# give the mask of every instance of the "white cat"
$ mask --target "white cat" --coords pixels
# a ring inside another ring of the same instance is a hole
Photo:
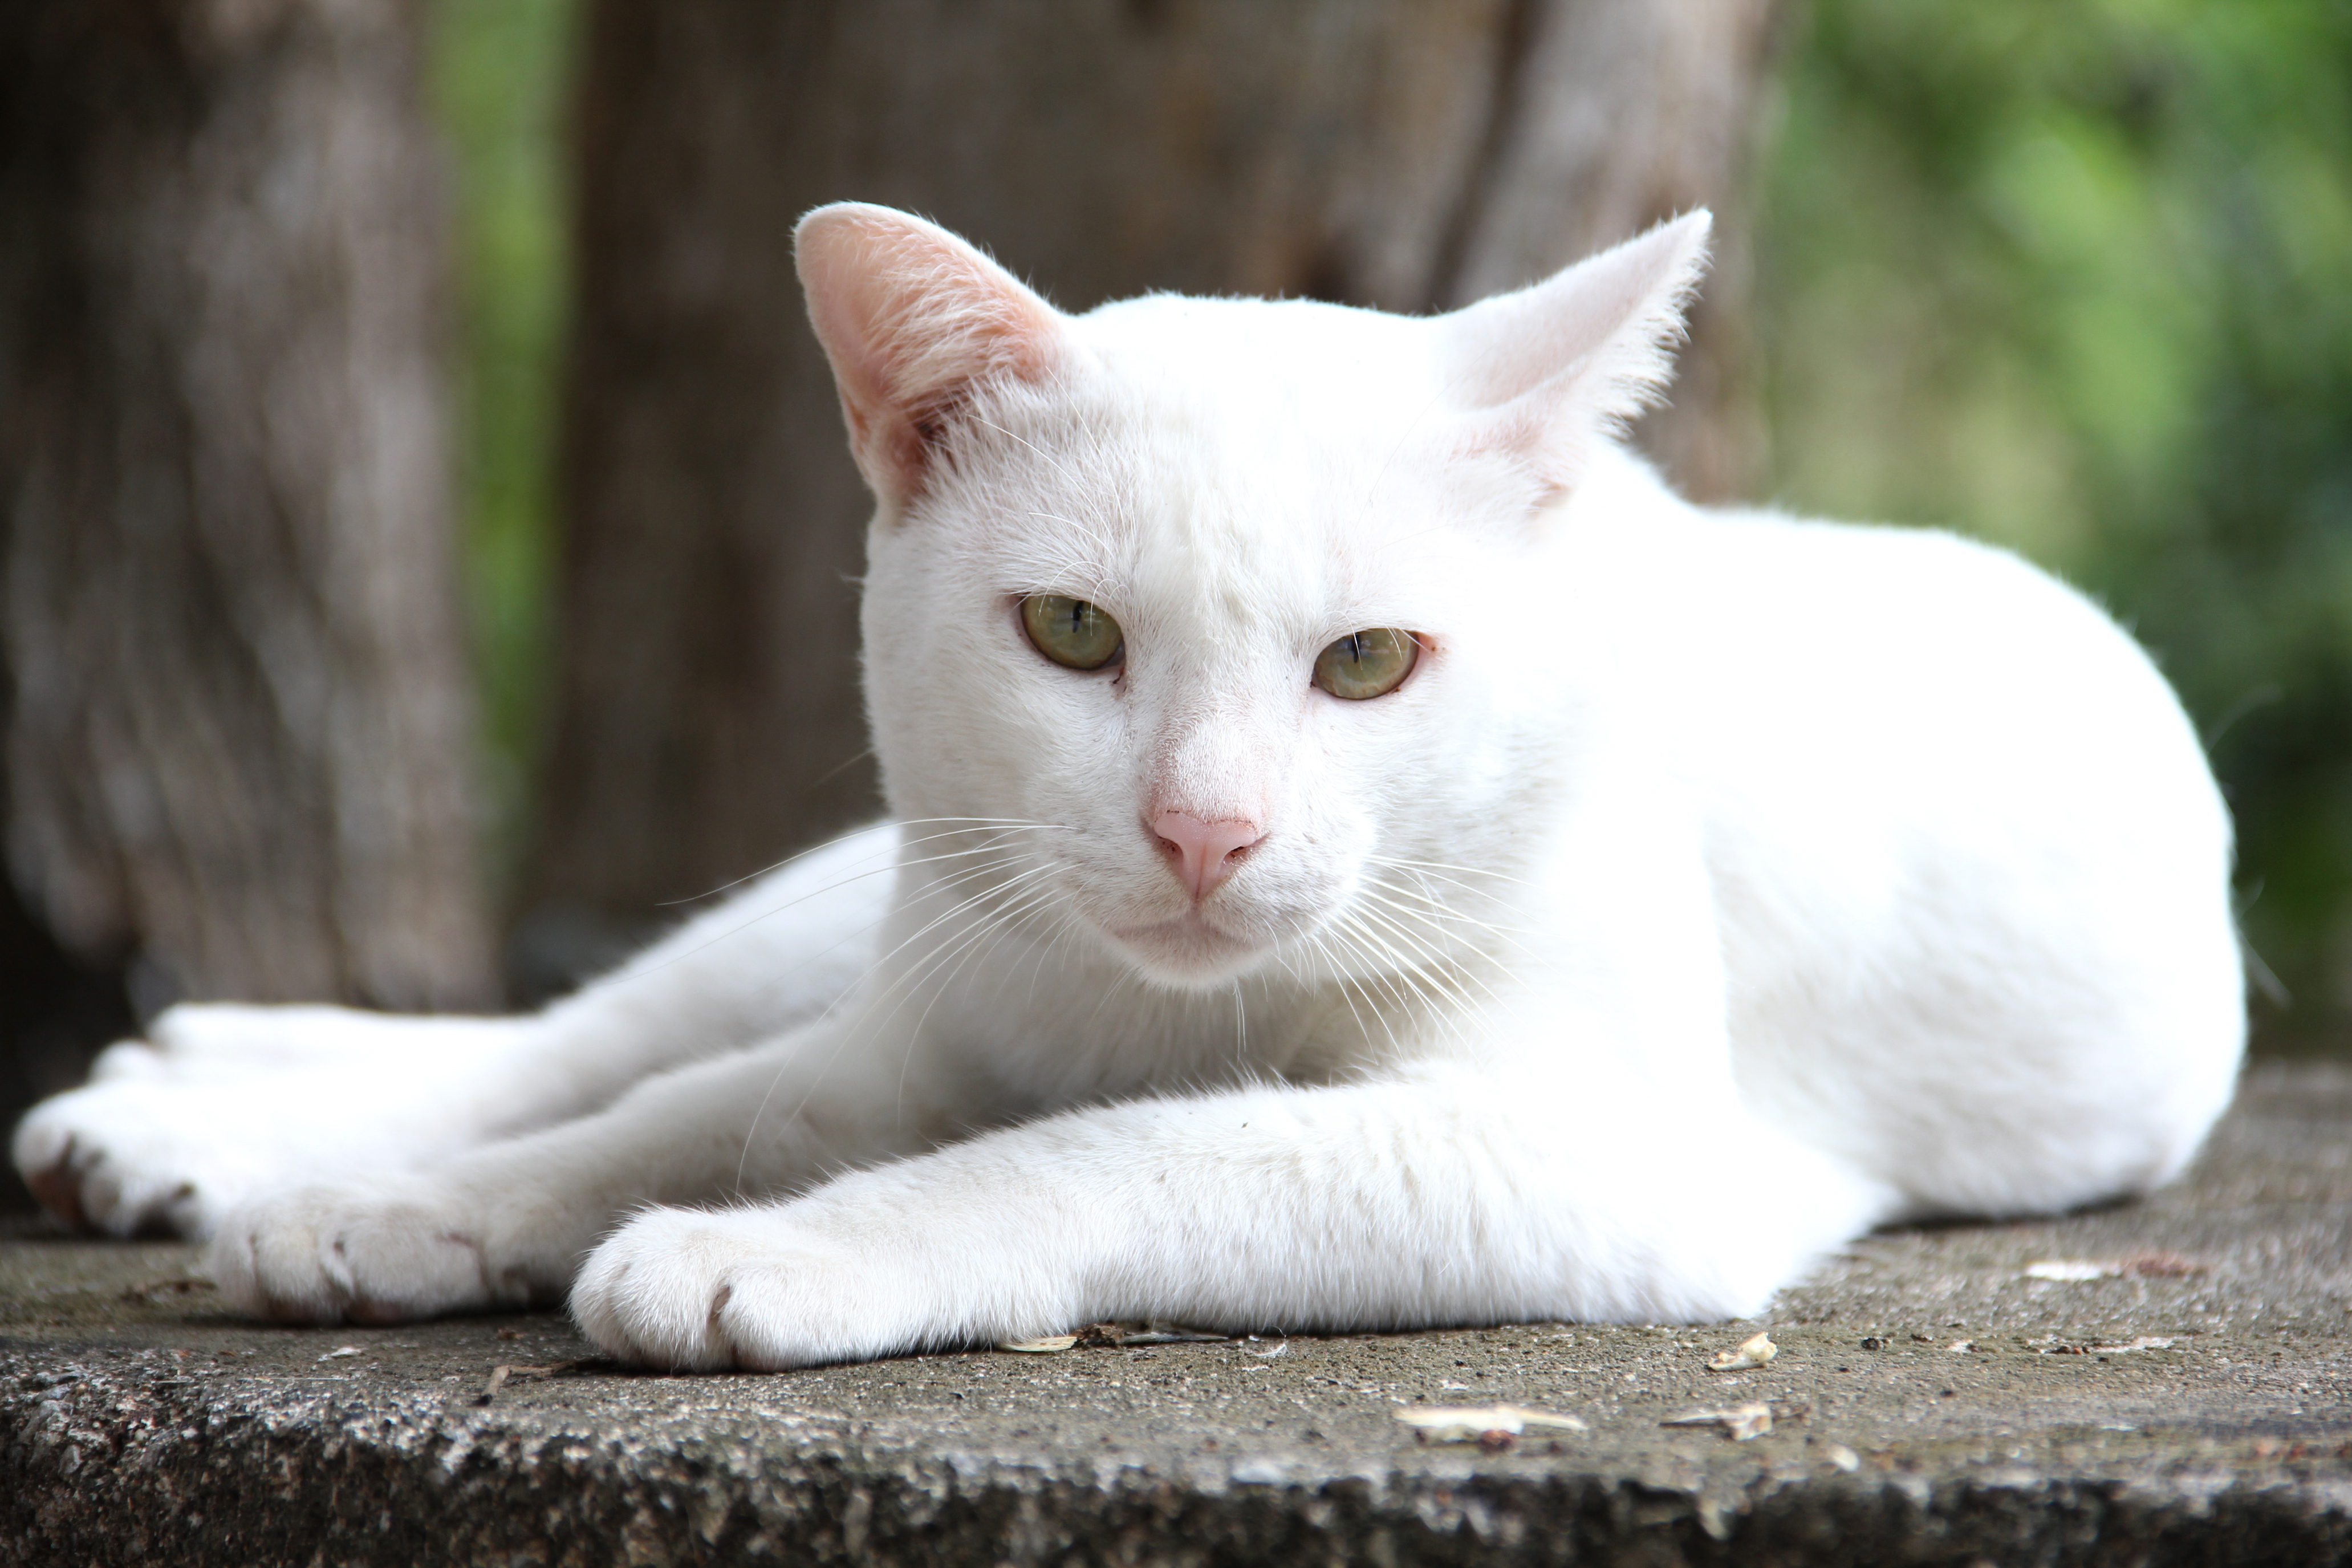
[[[374,1321],[562,1300],[612,1354],[660,1366],[782,1368],[1152,1316],[1231,1329],[1348,1329],[1558,1319],[1691,1321],[1754,1313],[1827,1247],[1906,1215],[2043,1212],[2146,1190],[2179,1171],[2230,1095],[2244,1031],[2226,816],[2189,724],[2146,657],[2084,600],[2006,554],[1937,533],[1843,528],[1684,504],[1615,438],[1661,382],[1708,227],[1696,214],[1513,295],[1423,321],[1311,303],[1150,297],[1066,318],[951,235],[887,209],[838,205],[803,220],[800,268],[877,508],[864,605],[866,683],[895,822],[778,870],[602,983],[530,1019],[402,1022],[326,1009],[178,1008],[23,1124],[15,1157],[54,1209],[115,1231],[160,1221],[213,1239],[209,1264],[230,1302],[277,1318]]]

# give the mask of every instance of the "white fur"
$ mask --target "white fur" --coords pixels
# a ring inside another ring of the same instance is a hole
[[[613,1353],[665,1366],[780,1368],[1152,1315],[1231,1328],[1354,1328],[1538,1319],[1699,1320],[1754,1312],[1827,1247],[1889,1218],[2047,1211],[2148,1189],[2180,1170],[2229,1096],[2243,1034],[2226,815],[2179,706],[2140,651],[2085,601],[2008,555],[1950,537],[1690,508],[1612,439],[1654,385],[1703,253],[1704,216],[1669,226],[1523,293],[1425,321],[1310,304],[1153,297],[1063,318],[949,235],[881,208],[835,207],[803,224],[803,271],[878,506],[864,633],[875,736],[896,821],[774,873],[599,985],[531,1020],[395,1023],[333,1012],[181,1009],[18,1131],[17,1163],[109,1229],[163,1220],[215,1238],[211,1263],[231,1301],[283,1317],[386,1319],[561,1297]],[[1100,604],[1126,630],[1125,661],[1084,674],[1045,661],[1021,631],[1020,596],[1050,591]],[[1377,626],[1420,634],[1420,667],[1390,696],[1342,702],[1309,684],[1322,646]],[[1266,837],[1196,906],[1148,826],[1163,810],[1259,826]],[[194,1043],[210,1035],[280,1050],[294,1065],[263,1075]]]

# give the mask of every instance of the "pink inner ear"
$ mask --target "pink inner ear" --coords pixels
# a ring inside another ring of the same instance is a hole
[[[1039,380],[1057,363],[1062,337],[1061,319],[1052,308],[973,247],[929,223],[885,208],[845,203],[813,212],[799,226],[797,258],[814,327],[835,373],[854,452],[869,483],[886,503],[900,504],[920,492],[941,434],[980,384],[997,375]]]

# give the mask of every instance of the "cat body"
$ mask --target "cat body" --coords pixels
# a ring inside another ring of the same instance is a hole
[[[2009,555],[1947,536],[1691,508],[1613,438],[1654,388],[1703,255],[1704,215],[1663,227],[1530,289],[1427,321],[1306,303],[1150,297],[1066,318],[950,235],[885,209],[841,205],[804,221],[801,268],[877,507],[863,610],[868,703],[893,820],[772,872],[610,977],[532,1019],[394,1022],[326,1010],[179,1008],[19,1129],[16,1159],[53,1207],[117,1229],[161,1219],[213,1238],[211,1267],[233,1303],[281,1317],[388,1319],[562,1299],[607,1351],[656,1365],[778,1368],[1153,1316],[1234,1329],[1365,1328],[1532,1320],[1698,1321],[1753,1313],[1818,1256],[1873,1225],[1930,1215],[2041,1213],[2147,1190],[2179,1171],[2229,1098],[2244,1034],[2226,816],[2186,716],[2146,657],[2094,606]]]

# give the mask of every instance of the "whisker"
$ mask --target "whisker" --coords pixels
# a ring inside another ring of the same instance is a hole
[[[842,878],[782,903],[761,910],[739,924],[714,934],[703,942],[639,973],[656,973],[687,958],[707,951],[718,943],[749,930],[766,919],[874,876],[894,873],[902,868],[930,864],[941,859],[986,851],[995,846],[984,845],[974,850],[951,852],[948,855],[921,858],[909,861],[895,856],[870,869]],[[844,836],[791,858],[769,869],[773,870],[824,849],[882,829],[876,827]],[[1015,819],[1002,819],[1003,832],[1022,827],[1066,831],[1075,831],[1056,825],[1019,822]],[[940,838],[957,837],[957,832],[928,836],[909,843],[931,842]],[[946,818],[916,819],[919,824],[966,819]],[[996,824],[1001,819],[971,819],[976,822]],[[637,961],[625,961],[621,967],[625,969]],[[728,887],[755,879],[742,879]],[[754,876],[765,876],[764,871]]]
[[[858,979],[803,1028],[813,1027],[825,1020],[850,996],[862,993],[867,979],[912,944],[953,917],[1003,890],[1006,886],[1048,868],[1036,868],[965,899],[876,959]],[[870,998],[868,1009],[857,1025],[842,1031],[832,1050],[785,1121],[797,1120],[848,1046],[859,1037],[859,1026],[872,1022],[875,1033],[895,1017],[905,997],[877,1022],[874,1020],[871,1005],[878,1004],[908,980],[912,965],[878,994]],[[747,1127],[745,1146],[740,1154],[733,1184],[740,1196],[741,1190],[742,1173],[751,1142],[764,1120],[767,1105],[782,1078],[793,1064],[782,1062]],[[967,870],[943,885],[949,886],[983,877],[997,867],[983,867]]]
[[[1451,940],[1454,934],[1446,926],[1446,919],[1456,920],[1491,931],[1505,942],[1530,959],[1537,956],[1507,933],[1466,917],[1448,912],[1444,918],[1402,904],[1374,893],[1367,895],[1367,903],[1381,906],[1383,921],[1392,921],[1399,918],[1412,920],[1427,928],[1440,937]],[[1447,963],[1461,964],[1463,961],[1454,953],[1445,952],[1442,956]],[[1442,955],[1437,949],[1433,945],[1428,950],[1433,959]],[[1472,943],[1473,950],[1488,958],[1494,957]],[[1367,913],[1377,912],[1368,909]]]
[[[1364,919],[1375,921],[1435,967],[1404,966],[1402,972],[1407,983],[1421,990],[1418,977],[1425,977],[1431,985],[1443,987],[1451,1000],[1465,1013],[1475,1008],[1475,1001],[1468,994],[1465,983],[1474,982],[1499,1006],[1501,1000],[1481,978],[1471,973],[1454,958],[1438,952],[1417,936],[1378,910],[1359,911]],[[1394,953],[1384,940],[1381,946]]]
[[[1536,884],[1490,868],[1455,864],[1368,855],[1364,858],[1369,863],[1421,869],[1453,872],[1486,877],[1495,880],[1510,882],[1522,887],[1534,888]]]
[[[948,947],[958,939],[951,934],[929,954],[907,966],[882,994],[886,995],[903,985],[909,989],[878,1023],[886,1025],[893,1019],[911,994],[936,968],[961,947]],[[900,944],[901,948],[962,911],[1000,894],[1018,883],[1061,868],[1056,863],[1032,867],[962,901],[952,910],[926,925],[916,936]],[[982,932],[987,929],[984,924],[977,929]]]
[[[1368,946],[1377,946],[1394,966],[1381,970],[1372,977],[1393,1000],[1401,1012],[1410,1013],[1413,1010],[1400,985],[1408,987],[1435,1018],[1442,1022],[1449,1021],[1444,1008],[1424,990],[1412,965],[1402,962],[1393,947],[1350,913],[1341,923]]]
[[[906,1077],[917,1045],[920,1040],[930,1015],[976,952],[992,952],[1022,913],[1052,897],[1054,889],[1047,886],[1032,888],[1024,904],[1010,910],[999,911],[992,921],[980,927],[977,932],[960,945],[964,956],[957,960],[954,969],[942,977],[929,1004],[907,1035],[907,1047],[903,1055],[896,1093],[897,1114],[900,1117],[902,1128]],[[977,945],[982,936],[990,938],[987,948],[982,949]]]
[[[1308,939],[1310,946],[1329,968],[1336,979],[1340,997],[1348,1005],[1360,1035],[1369,1042],[1372,1037],[1349,989],[1352,983],[1346,967],[1331,951],[1327,937],[1321,932],[1315,932]],[[1388,1034],[1392,1049],[1402,1049],[1383,1015],[1375,1007],[1374,1017],[1381,1019],[1383,1030]]]
[[[1501,926],[1468,914],[1423,889],[1410,888],[1376,875],[1368,875],[1363,884],[1399,898],[1414,901],[1438,913],[1447,920],[1473,925],[1499,936],[1531,934],[1528,928]]]

